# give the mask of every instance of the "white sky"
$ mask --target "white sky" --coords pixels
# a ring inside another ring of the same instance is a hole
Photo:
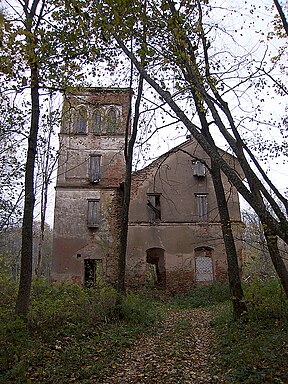
[[[231,45],[234,35],[237,39],[237,46],[239,51],[234,51],[234,54],[241,54],[254,50],[253,55],[259,59],[262,57],[266,44],[266,37],[268,32],[272,31],[271,22],[273,19],[273,14],[262,6],[272,7],[273,0],[251,0],[248,2],[240,0],[211,0],[211,3],[216,4],[219,8],[214,16],[214,22],[224,26],[231,35]],[[150,142],[150,158],[154,158],[186,140],[186,129],[178,131],[171,127],[157,133]],[[267,174],[283,193],[287,189],[288,173],[284,164],[285,158],[283,155],[281,158],[274,159],[269,159],[266,166]],[[119,76],[119,71],[116,71],[114,75],[102,69],[102,76],[92,80],[92,86],[115,86],[116,84],[122,87],[128,86],[127,81],[127,74],[123,73]],[[276,94],[274,99],[265,96],[265,102],[261,105],[267,116],[271,113],[278,118],[284,115],[287,102],[283,97],[277,97]],[[47,215],[47,222],[51,227],[53,223],[54,197],[54,188],[56,177],[55,173],[54,180],[49,191],[49,201]],[[221,51],[227,48],[227,33],[217,37],[217,50]],[[276,52],[279,46],[279,41],[269,41],[270,48]],[[13,0],[8,1],[2,0],[1,5],[9,6],[18,2]],[[274,130],[265,134],[272,138],[276,135]],[[242,96],[247,98],[247,109],[251,108],[250,99],[246,96]],[[256,7],[254,13],[250,13],[252,5]],[[229,7],[232,11],[227,15],[226,8]],[[161,121],[156,119],[156,125],[162,125]],[[287,78],[287,73],[283,75],[283,79]],[[253,102],[253,94],[249,96]],[[35,211],[37,219],[37,205]],[[122,76],[123,82],[119,82]],[[168,116],[166,123],[170,121]],[[244,17],[240,17],[241,13]]]

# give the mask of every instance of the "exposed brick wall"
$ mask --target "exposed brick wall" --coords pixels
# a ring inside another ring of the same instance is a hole
[[[125,134],[126,127],[126,123],[128,118],[130,100],[128,88],[119,89],[107,88],[92,88],[86,89],[80,93],[82,94],[76,93],[67,95],[64,101],[64,105],[63,109],[64,113],[64,119],[67,118],[67,112],[74,110],[76,106],[85,104],[89,108],[100,107],[103,105],[117,105],[122,106],[123,110],[122,121],[122,125],[119,134]],[[66,129],[64,123],[61,130],[63,133]],[[130,120],[129,122],[129,134],[130,132]]]
[[[185,292],[194,287],[195,287],[194,274],[193,272],[177,271],[166,272],[166,286],[168,291],[172,293],[174,293]]]
[[[223,281],[227,280],[228,275],[227,274],[227,267],[223,265],[223,261],[221,264],[221,261],[217,260],[215,262],[215,280],[218,281]]]

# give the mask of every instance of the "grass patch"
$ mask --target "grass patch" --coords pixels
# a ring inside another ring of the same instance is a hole
[[[221,283],[223,282],[210,285],[206,285],[197,287],[193,289],[186,293],[176,295],[171,301],[171,305],[182,309],[187,308],[194,308],[207,307],[215,305],[215,304],[224,302],[230,299],[229,287],[227,283]]]
[[[117,298],[117,293],[113,288],[106,286],[100,287],[96,290],[85,290],[74,284],[63,284],[55,286],[49,286],[43,281],[39,280],[34,282],[32,291],[30,311],[27,321],[13,317],[13,308],[15,301],[16,286],[8,285],[9,293],[3,294],[4,299],[0,305],[0,382],[10,384],[27,382],[48,383],[66,383],[75,382],[88,383],[92,381],[101,382],[101,378],[110,368],[128,346],[154,323],[158,317],[157,305],[140,294],[128,294],[122,301],[121,316],[115,310]]]
[[[248,320],[241,322],[234,322],[232,319],[231,307],[227,304],[222,306],[217,320],[215,326],[217,337],[217,345],[216,347],[219,352],[219,357],[216,364],[219,374],[225,383],[287,383],[288,361],[288,303],[283,294],[278,281],[275,279],[264,281],[255,281],[253,284],[245,286],[245,292],[248,308]]]

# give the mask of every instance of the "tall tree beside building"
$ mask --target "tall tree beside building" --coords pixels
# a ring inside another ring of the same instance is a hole
[[[27,1],[23,6],[23,10],[25,14],[25,18],[24,22],[25,32],[27,63],[30,72],[29,77],[30,82],[31,108],[30,130],[29,134],[27,156],[25,168],[24,212],[22,226],[21,268],[18,294],[16,304],[16,314],[25,316],[28,312],[32,277],[33,232],[33,216],[35,199],[34,190],[34,180],[35,158],[37,146],[37,139],[39,127],[40,110],[39,101],[39,71],[36,47],[37,31],[37,27],[41,19],[44,7],[40,11],[39,16],[37,13],[40,0],[34,0],[29,8]]]
[[[25,114],[29,123],[29,128],[27,148],[27,155],[25,163],[24,209],[22,227],[21,270],[18,295],[16,305],[16,314],[26,316],[28,312],[32,273],[33,227],[33,215],[35,203],[35,162],[39,139],[39,130],[41,119],[41,99],[44,91],[51,93],[58,90],[65,92],[75,80],[79,81],[83,78],[79,72],[79,66],[76,62],[80,54],[71,53],[67,45],[67,33],[60,36],[56,33],[59,22],[59,15],[56,11],[61,10],[63,18],[63,26],[67,20],[64,18],[67,2],[44,0],[23,1],[17,1],[8,5],[5,11],[4,24],[3,56],[1,60],[1,69],[11,59],[8,53],[14,53],[12,65],[4,73],[6,77],[6,81],[10,84],[15,96],[22,94],[30,99],[26,106]],[[79,31],[81,24],[77,26],[77,20],[73,25],[72,21],[65,24],[73,27],[73,38]],[[64,44],[67,49],[63,48]]]
[[[225,95],[230,93],[236,95],[234,102],[241,102],[236,91],[244,92],[241,87],[246,81],[251,87],[258,86],[254,80],[260,76],[261,70],[253,65],[253,57],[250,62],[252,69],[247,72],[247,58],[234,58],[235,65],[230,68],[227,60],[222,63],[217,54],[211,54],[213,42],[205,28],[211,23],[210,30],[218,30],[209,19],[210,6],[205,2],[196,1],[192,3],[177,4],[169,0],[156,4],[148,2],[148,12],[144,17],[140,3],[135,3],[130,7],[126,4],[125,12],[119,10],[119,4],[111,2],[107,6],[108,11],[103,17],[103,10],[98,12],[98,17],[109,20],[109,31],[112,35],[123,52],[131,59],[138,70],[150,86],[157,92],[186,127],[210,157],[218,163],[221,169],[259,216],[263,226],[269,229],[265,240],[269,241],[277,235],[287,243],[288,239],[287,234],[288,224],[285,213],[288,207],[287,199],[277,188],[267,176],[247,142],[243,136],[243,128],[247,130],[254,118],[247,118],[248,123],[243,125],[243,117],[238,124],[235,113],[230,107]],[[193,122],[180,100],[186,97],[191,102],[192,108],[201,99],[203,107],[208,117],[208,127],[214,140],[212,132],[217,129],[225,140],[230,149],[237,157],[241,167],[241,171],[247,180],[248,186],[241,177],[217,152],[215,143],[211,144],[203,134],[203,125]],[[133,24],[133,30],[137,35],[139,45],[132,50],[127,43],[130,37],[130,25],[133,17],[146,24],[149,32],[146,66],[141,65],[139,58],[141,39],[141,33],[137,34]],[[273,239],[271,246],[271,257],[286,293],[288,295],[288,273],[282,259],[275,250],[277,246]],[[225,70],[232,74],[229,79],[224,77]],[[263,83],[267,80],[267,75],[263,74]],[[263,60],[259,65],[265,65]],[[238,81],[241,73],[242,80]],[[119,22],[121,12],[121,25]]]

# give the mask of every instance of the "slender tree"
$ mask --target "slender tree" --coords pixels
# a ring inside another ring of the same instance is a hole
[[[35,273],[37,277],[41,277],[43,270],[43,252],[45,232],[46,215],[47,211],[49,187],[51,183],[53,173],[56,169],[58,158],[58,154],[53,145],[53,136],[56,132],[56,128],[60,125],[60,114],[58,110],[53,110],[53,95],[50,93],[49,99],[49,103],[47,110],[46,120],[45,124],[42,123],[41,141],[38,145],[37,156],[37,164],[38,174],[36,180],[36,184],[40,184],[39,188],[40,190],[40,230],[37,256],[35,264]]]
[[[40,0],[18,1],[8,3],[10,9],[5,20],[5,37],[4,42],[6,50],[0,61],[1,69],[5,67],[5,63],[9,62],[9,55],[5,52],[14,52],[13,66],[4,72],[11,83],[11,87],[16,94],[23,93],[28,89],[30,93],[30,105],[27,109],[29,117],[29,127],[27,151],[25,166],[24,208],[22,230],[21,268],[18,294],[16,304],[16,314],[26,316],[28,312],[32,277],[33,224],[33,217],[35,201],[35,162],[39,139],[40,116],[43,111],[40,107],[40,99],[44,91],[67,91],[75,81],[82,81],[82,76],[79,72],[80,68],[78,62],[82,52],[86,53],[80,43],[79,47],[80,53],[71,52],[71,40],[67,39],[67,30],[71,27],[71,33],[75,42],[76,36],[81,33],[82,24],[69,18],[69,5],[64,1]],[[47,196],[44,191],[43,206],[45,208]],[[60,18],[62,29],[59,31]],[[62,31],[66,27],[66,33]],[[84,43],[88,40],[83,39]]]
[[[120,250],[118,258],[119,259],[118,272],[118,292],[124,292],[125,288],[126,255],[128,234],[129,211],[131,195],[132,168],[133,162],[133,152],[138,130],[139,123],[141,102],[143,97],[143,77],[140,73],[138,81],[137,93],[134,110],[132,130],[132,134],[129,139],[129,129],[131,113],[132,90],[134,65],[131,60],[130,89],[130,107],[126,127],[125,145],[124,152],[126,166],[125,173],[125,178],[123,186],[123,200],[121,216],[120,241]],[[141,56],[141,62],[144,66],[145,58],[146,38],[145,40],[146,28],[144,24],[143,33],[143,42],[142,46],[143,52]],[[146,0],[144,1],[144,13],[146,9]],[[133,37],[131,37],[131,46],[133,46]]]
[[[35,42],[37,29],[37,25],[44,8],[43,6],[38,17],[36,13],[41,0],[34,0],[29,8],[28,2],[23,4],[23,10],[25,14],[25,20],[24,24],[26,31],[26,47],[27,61],[30,71],[31,107],[31,113],[30,130],[29,134],[27,156],[25,168],[25,186],[24,211],[22,229],[21,267],[19,287],[16,305],[16,314],[26,316],[28,312],[32,277],[33,232],[33,216],[35,199],[34,192],[34,178],[35,158],[37,146],[37,138],[39,127],[39,118],[40,114],[39,103],[39,72]],[[34,26],[36,21],[36,31]]]
[[[128,135],[129,130],[126,128],[126,132],[125,159],[126,165],[125,178],[123,186],[123,199],[121,217],[120,240],[120,249],[118,258],[119,262],[118,269],[118,292],[125,292],[125,281],[126,259],[127,239],[128,233],[129,211],[131,192],[132,169],[133,153],[134,146],[136,139],[138,127],[140,112],[140,105],[142,97],[143,87],[143,77],[140,75],[136,100],[133,121],[132,134],[129,140]],[[127,128],[130,123],[131,122],[127,121]],[[130,91],[132,94],[132,90],[130,87]],[[132,97],[131,93],[130,104]]]

